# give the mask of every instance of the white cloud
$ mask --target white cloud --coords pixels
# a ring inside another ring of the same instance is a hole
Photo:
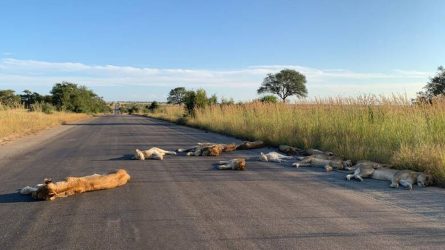
[[[307,86],[311,96],[349,96],[367,93],[382,94],[402,93],[412,97],[420,89],[434,72],[421,72],[396,69],[388,72],[374,72],[370,73],[358,72],[342,69],[320,69],[295,65],[275,65],[255,66],[234,70],[223,70],[154,68],[108,65],[90,65],[72,62],[51,62],[32,60],[22,60],[11,58],[2,58],[0,62],[0,88],[20,88],[44,87],[49,89],[54,83],[64,81],[76,82],[94,89],[108,87],[112,88],[121,87],[154,87],[166,92],[172,87],[183,86],[190,88],[203,87],[219,95],[232,96],[239,100],[256,98],[256,91],[266,74],[277,72],[284,68],[294,69],[306,75],[308,81]],[[128,99],[113,92],[113,98]],[[137,92],[130,94],[126,90],[127,96],[143,95]],[[157,94],[163,98],[166,94]]]

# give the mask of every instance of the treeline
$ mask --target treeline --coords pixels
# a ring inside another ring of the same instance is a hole
[[[24,107],[31,111],[39,111],[47,113],[51,113],[55,111],[63,111],[79,113],[97,113],[110,112],[111,109],[104,100],[91,90],[84,86],[80,86],[74,83],[64,82],[60,83],[56,83],[50,92],[50,95],[42,95],[36,92],[33,92],[29,90],[24,90],[22,94],[17,94],[12,90],[0,90],[0,105],[10,108]]]
[[[192,90],[188,90],[183,87],[178,87],[171,90],[167,99],[168,104],[183,104],[188,114],[192,115],[195,109],[202,108],[207,106],[216,104],[227,105],[235,105],[233,98],[227,99],[222,97],[220,102],[215,94],[209,97],[204,89]],[[258,101],[272,103],[276,103],[279,99],[275,96],[271,95],[266,95],[257,100],[253,100]]]

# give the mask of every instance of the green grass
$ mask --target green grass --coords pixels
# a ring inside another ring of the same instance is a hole
[[[445,185],[445,101],[439,99],[432,105],[410,105],[408,99],[401,97],[388,98],[368,96],[352,99],[332,99],[318,100],[311,102],[300,102],[296,104],[273,104],[253,103],[241,105],[216,105],[196,110],[194,117],[190,117],[184,122],[189,125],[252,140],[263,140],[272,145],[286,144],[303,148],[317,148],[323,150],[329,150],[342,157],[356,161],[365,159],[385,163],[392,163],[398,168],[405,168],[428,172],[434,175],[437,182],[441,185]],[[183,114],[183,106],[164,106],[151,116],[172,121],[184,121]]]

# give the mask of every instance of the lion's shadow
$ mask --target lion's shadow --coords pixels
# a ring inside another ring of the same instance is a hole
[[[5,203],[12,203],[29,202],[35,202],[35,200],[29,195],[22,195],[16,192],[13,193],[1,194],[0,195],[0,204]]]

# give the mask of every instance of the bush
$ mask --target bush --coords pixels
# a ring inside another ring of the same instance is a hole
[[[40,103],[35,103],[30,105],[29,110],[29,111],[34,112],[42,112],[48,114],[53,114],[56,109],[54,106],[48,103],[42,102],[38,102]]]
[[[264,103],[276,103],[278,102],[278,98],[276,96],[272,95],[268,95],[261,97],[259,100]]]
[[[158,102],[154,101],[148,106],[148,110],[153,113],[154,112],[160,107],[158,106],[160,106]]]

